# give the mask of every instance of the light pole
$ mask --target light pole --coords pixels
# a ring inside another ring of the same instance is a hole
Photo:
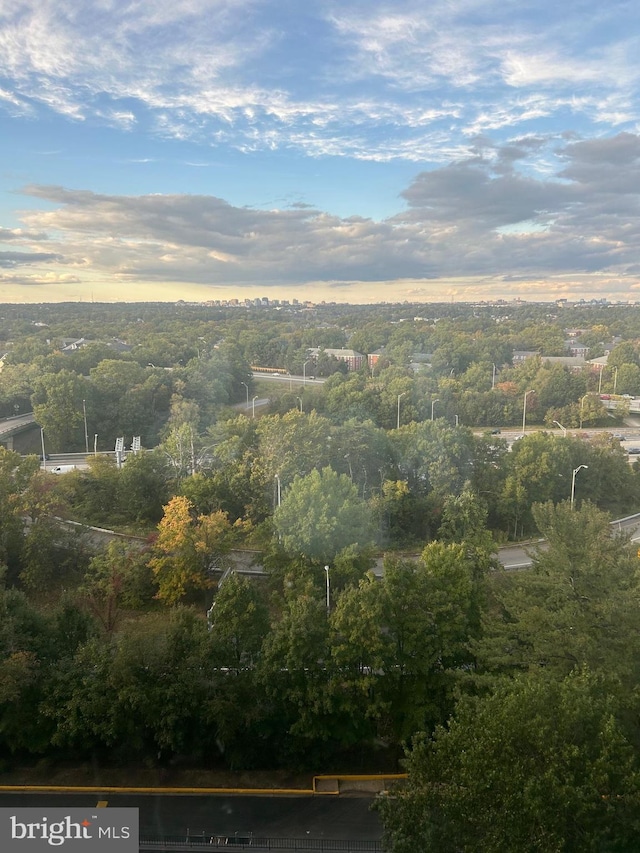
[[[326,576],[326,602],[327,614],[331,613],[330,612],[330,587],[329,570],[329,566],[326,564],[324,568]]]
[[[303,413],[303,401],[301,397],[297,397],[295,398],[299,401],[300,413]]]
[[[601,394],[602,384],[602,376],[603,372],[604,364],[600,365],[599,377],[598,394]]]
[[[306,383],[306,365],[310,363],[311,359],[308,360],[303,363],[303,387]]]
[[[94,434],[94,455],[97,455],[97,447],[98,433]]]
[[[435,404],[439,402],[438,398],[432,400],[431,405],[431,421],[435,420],[434,419],[434,410]]]
[[[42,458],[43,468],[45,471],[47,470],[46,461],[45,443],[44,436],[44,430],[45,429],[41,428],[41,436]]]
[[[614,396],[616,393],[617,383],[618,367],[616,366],[613,368],[614,372],[614,383],[613,390]]]
[[[240,383],[245,386],[246,390],[246,407],[248,410],[249,406],[249,387],[247,383],[243,382]]]
[[[400,425],[400,402],[401,398],[408,392],[403,392],[397,396],[397,429],[399,429]]]
[[[530,393],[535,393],[535,389],[532,389],[524,393],[523,409],[523,413],[522,430],[524,434],[526,427],[526,416],[527,402],[527,398]]]
[[[492,389],[493,391],[495,387],[496,373],[496,364],[492,362]]]
[[[457,414],[454,415],[455,419],[455,426],[458,427],[459,425],[459,415]]]
[[[252,418],[255,418],[255,400],[259,398],[258,397],[257,395],[253,397],[252,402]]]
[[[275,478],[277,485],[277,506],[280,507],[281,503],[281,483],[280,478],[278,474],[277,475],[276,473]]]
[[[575,487],[575,482],[577,473],[582,469],[586,469],[589,467],[583,464],[579,466],[575,469],[573,469],[572,476],[570,506],[572,510],[574,505]]]
[[[560,429],[563,431],[563,437],[566,437],[567,433],[567,428],[565,428],[562,424],[555,420],[552,422],[561,428]]]
[[[84,398],[82,402],[83,408],[84,429],[85,441],[85,451],[87,455],[89,453],[88,434],[87,424],[86,403]]]
[[[587,398],[590,395],[587,393],[581,398],[580,403],[580,418],[579,416],[580,429],[582,429],[583,425],[583,416],[584,402]]]

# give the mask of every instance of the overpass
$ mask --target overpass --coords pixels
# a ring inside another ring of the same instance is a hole
[[[603,407],[609,410],[616,410],[618,407],[628,409],[629,414],[635,414],[640,413],[640,397],[609,395],[599,395],[600,402],[602,403]]]
[[[35,420],[33,412],[14,416],[0,420],[0,444],[4,445],[8,450],[13,450],[13,438],[18,434],[32,428],[35,424]]]

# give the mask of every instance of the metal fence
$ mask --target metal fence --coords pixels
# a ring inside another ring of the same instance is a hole
[[[304,838],[278,838],[260,837],[249,834],[220,835],[206,833],[196,836],[140,836],[139,843],[140,851],[177,851],[199,849],[218,850],[230,848],[237,850],[276,851],[319,851],[319,853],[382,853],[383,849],[381,841],[373,840],[351,840]]]

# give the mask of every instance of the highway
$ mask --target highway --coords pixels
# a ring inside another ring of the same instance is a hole
[[[540,539],[521,545],[511,545],[500,548],[497,553],[498,560],[506,570],[514,571],[529,568],[532,564],[532,558],[536,551],[545,550],[546,544],[544,540]],[[624,518],[611,521],[612,532],[623,532],[631,535],[631,542],[640,542],[640,513]]]
[[[254,372],[251,377],[255,380],[263,380],[277,382],[285,382],[297,385],[322,385],[327,380],[324,378],[316,378],[308,376],[301,376],[289,374],[266,373],[258,372]]]

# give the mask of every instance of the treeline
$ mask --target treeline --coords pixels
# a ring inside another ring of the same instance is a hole
[[[188,306],[3,306],[0,334],[6,348],[0,379],[0,416],[33,410],[46,435],[48,450],[113,449],[115,438],[139,436],[147,449],[159,445],[175,427],[187,423],[197,436],[228,414],[229,407],[252,401],[257,391],[271,398],[271,411],[283,413],[289,409],[315,410],[339,424],[351,419],[369,420],[382,429],[436,418],[473,427],[517,425],[523,421],[523,395],[527,393],[527,422],[571,428],[606,424],[609,416],[599,400],[599,393],[640,395],[639,310],[591,309],[551,315],[548,306],[507,307],[437,306],[326,306],[308,310],[228,309]],[[533,357],[513,367],[513,350],[526,349],[545,357],[565,354],[566,328],[574,321],[588,321],[581,334],[593,357],[613,346],[606,369],[573,373],[566,367]],[[329,379],[323,388],[272,383],[258,389],[250,373],[252,363]],[[345,364],[323,350],[350,346],[365,354],[378,352],[378,361],[355,374],[345,374]],[[84,340],[78,349],[63,352],[63,343],[78,337]],[[310,347],[321,348],[318,358],[309,358]]]
[[[500,436],[449,425],[440,418],[385,431],[369,421],[350,420],[340,425],[314,412],[307,414],[292,410],[283,415],[267,415],[255,420],[240,416],[221,421],[200,437],[187,425],[173,431],[157,450],[129,456],[120,470],[111,459],[101,455],[89,457],[89,471],[67,474],[58,491],[67,516],[100,526],[110,526],[144,534],[161,521],[165,504],[178,494],[190,500],[197,516],[222,511],[231,523],[243,522],[242,542],[260,548],[272,538],[274,509],[281,503],[280,518],[288,505],[297,507],[294,525],[301,537],[304,528],[319,530],[316,515],[339,488],[334,482],[314,483],[310,477],[325,469],[346,480],[350,493],[348,500],[352,519],[361,507],[370,529],[365,540],[382,549],[419,548],[438,535],[445,500],[467,488],[487,511],[488,525],[498,541],[532,535],[536,530],[530,506],[536,502],[567,500],[574,489],[576,501],[589,500],[618,518],[640,505],[640,478],[618,439],[606,431],[590,439],[550,432],[531,432],[509,446]],[[306,489],[309,493],[309,508],[298,504]],[[573,469],[586,465],[573,483]]]
[[[458,692],[454,711],[444,725],[415,734],[405,756],[409,781],[380,802],[388,851],[399,853],[414,851],[517,853],[521,851],[635,851],[640,817],[639,661],[640,623],[639,561],[635,546],[612,533],[606,518],[586,504],[579,512],[565,505],[540,504],[533,511],[549,549],[536,555],[531,572],[491,575],[480,604],[480,629],[467,646],[474,661],[457,673]]]
[[[154,543],[135,551],[114,544],[102,553],[68,566],[48,587],[26,593],[7,581],[1,592],[0,745],[6,768],[27,756],[110,762],[169,762],[179,757],[207,766],[392,770],[404,744],[409,744],[409,787],[384,800],[383,813],[390,849],[467,850],[567,849],[628,849],[637,827],[640,776],[638,763],[640,588],[636,547],[610,529],[609,518],[591,505],[539,504],[532,511],[549,548],[537,555],[531,572],[506,574],[491,559],[492,544],[475,501],[466,493],[448,502],[439,539],[426,546],[417,559],[386,558],[383,578],[373,576],[366,552],[348,548],[331,560],[328,577],[322,562],[286,553],[278,542],[263,555],[268,577],[250,581],[233,574],[215,590],[207,615],[194,592],[173,605],[158,597],[158,562],[168,554]],[[203,530],[193,537],[173,530],[172,550],[198,553]],[[619,846],[592,846],[604,837]]]

